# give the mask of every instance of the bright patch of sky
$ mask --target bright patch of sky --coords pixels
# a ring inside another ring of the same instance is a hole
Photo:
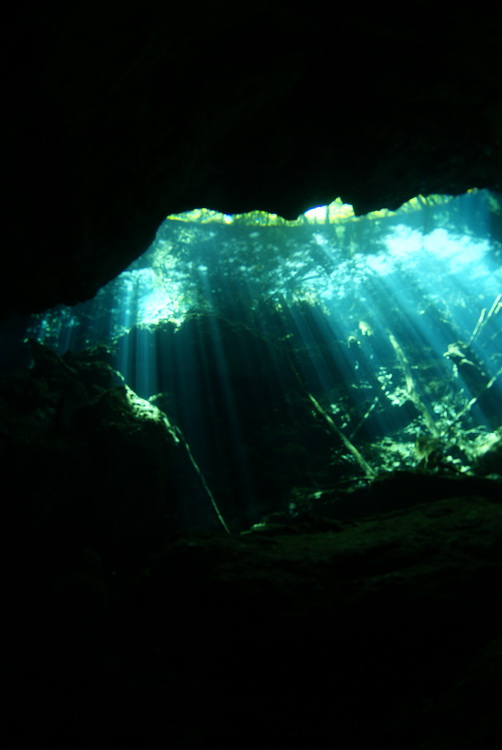
[[[319,206],[308,210],[303,214],[309,219],[323,219],[326,215],[326,206]]]

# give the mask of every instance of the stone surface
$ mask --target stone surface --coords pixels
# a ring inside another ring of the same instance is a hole
[[[4,108],[4,258],[0,295],[1,311],[37,311],[63,301],[70,304],[88,297],[146,249],[166,214],[202,206],[232,213],[261,208],[289,217],[340,196],[360,213],[384,206],[394,208],[417,193],[460,193],[473,186],[502,190],[502,103],[499,76],[499,27],[489,14],[442,14],[436,3],[422,3],[410,17],[377,9],[293,13],[289,5],[275,0],[227,10],[221,3],[178,4],[130,0],[119,4],[88,1],[65,7],[55,3],[26,3],[11,7],[6,16]]]
[[[27,747],[42,741],[53,747],[158,747],[159,743],[180,748],[233,747],[272,747],[303,744],[319,749],[335,742],[345,750],[380,745],[394,750],[454,750],[496,746],[500,738],[500,609],[497,595],[502,563],[502,510],[499,481],[408,472],[387,475],[367,488],[345,495],[324,493],[315,506],[290,516],[276,512],[243,534],[227,535],[221,532],[183,448],[162,412],[130,391],[106,360],[105,348],[62,357],[32,341],[34,367],[28,371],[2,380],[0,394],[4,540],[4,682],[7,689],[5,735],[9,747]],[[212,513],[213,533],[180,532],[185,513],[207,525]]]
[[[322,531],[313,524],[300,530],[283,529],[237,536],[185,534],[167,541],[157,555],[131,571],[113,573],[92,547],[71,558],[63,554],[44,577],[24,576],[15,568],[10,579],[22,591],[21,605],[7,609],[6,622],[17,626],[8,651],[9,708],[15,724],[11,746],[24,747],[42,739],[55,747],[125,746],[203,748],[217,741],[218,747],[262,747],[293,746],[359,748],[375,745],[413,750],[496,747],[500,738],[500,617],[497,593],[501,570],[502,506],[479,496],[462,496],[350,522]]]
[[[502,518],[494,483],[436,479],[389,478],[377,488],[380,508],[395,511],[368,518],[314,518],[307,513],[288,527],[279,515],[248,535],[175,535],[180,509],[174,501],[183,492],[215,519],[190,463],[161,417],[147,418],[148,407],[131,399],[117,374],[100,359],[61,358],[39,348],[33,370],[3,382],[0,396],[4,573],[3,606],[7,746],[122,747],[294,746],[360,748],[380,745],[393,750],[472,750],[500,746],[500,582]],[[165,214],[202,206],[230,212],[261,208],[289,217],[339,195],[362,212],[382,206],[395,207],[415,193],[461,192],[473,186],[501,190],[502,130],[499,29],[491,14],[453,14],[427,2],[394,16],[383,9],[292,13],[290,4],[260,1],[228,11],[223,3],[178,6],[155,1],[85,2],[62,7],[54,2],[17,4],[4,12],[3,255],[0,294],[0,312],[32,311],[87,298],[146,248]],[[172,463],[185,460],[185,487],[173,484]],[[499,474],[500,452],[488,455],[483,470]],[[374,499],[360,493],[361,516]]]
[[[151,553],[157,541],[179,527],[181,517],[191,506],[186,494],[193,494],[192,503],[200,500],[200,488],[185,450],[163,412],[137,396],[124,383],[118,372],[91,354],[60,357],[49,349],[33,342],[34,367],[26,372],[2,380],[0,384],[0,451],[4,486],[9,490],[5,498],[4,521],[9,533],[8,548],[43,567],[44,559],[57,560],[69,550],[78,555],[84,549],[93,548],[113,566],[126,565]],[[182,487],[186,487],[183,504],[179,505]]]

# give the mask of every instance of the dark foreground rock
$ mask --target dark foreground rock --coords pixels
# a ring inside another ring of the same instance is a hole
[[[181,526],[187,528],[184,516],[191,511],[190,502],[197,503],[199,520],[204,529],[219,525],[182,440],[165,414],[147,401],[138,397],[124,382],[120,374],[102,360],[103,352],[98,349],[78,356],[69,353],[63,357],[32,341],[34,363],[31,369],[2,380],[0,384],[0,456],[4,486],[3,508],[7,547],[17,556],[35,558],[35,565],[56,561],[69,552],[78,556],[83,549],[91,548],[105,558],[110,569],[141,565],[165,536]]]
[[[477,750],[500,745],[499,695],[501,686],[502,643],[499,593],[502,564],[502,508],[499,479],[407,470],[377,478],[351,493],[331,491],[298,494],[294,513],[279,509],[247,532],[231,535],[222,531],[182,434],[170,424],[165,413],[130,390],[99,350],[61,356],[33,343],[33,368],[3,380],[0,389],[4,582],[2,587],[5,715],[3,734],[7,748],[123,748],[294,747],[384,748],[398,750]]]
[[[135,574],[108,571],[96,551],[88,548],[75,560],[62,555],[37,583],[20,573],[17,561],[11,560],[9,583],[23,595],[16,607],[7,609],[10,635],[7,646],[10,730],[8,748],[31,747],[43,741],[66,748],[127,747],[155,748],[259,747],[362,748],[368,746],[417,750],[473,749],[495,747],[500,736],[501,640],[499,591],[502,560],[502,506],[478,495],[419,504],[407,509],[360,520],[341,522],[326,532],[286,530],[265,534],[175,536]]]

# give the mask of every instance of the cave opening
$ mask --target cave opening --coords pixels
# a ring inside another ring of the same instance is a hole
[[[2,484],[4,734],[7,747],[128,748],[289,747],[404,750],[478,750],[501,745],[502,632],[498,594],[502,570],[502,425],[501,404],[502,90],[500,84],[500,30],[493,15],[424,3],[405,14],[384,6],[297,12],[284,2],[233,6],[152,2],[86,3],[8,3],[4,15],[4,250],[0,322],[0,460]]]
[[[500,205],[488,191],[473,191],[460,197],[417,197],[395,212],[383,210],[359,218],[341,201],[312,209],[293,222],[259,211],[230,217],[205,208],[166,218],[149,250],[89,301],[72,307],[59,307],[31,318],[25,336],[64,357],[71,353],[104,361],[118,373],[115,387],[126,387],[146,415],[149,405],[165,414],[186,448],[204,488],[196,501],[183,495],[193,492],[193,483],[178,493],[177,524],[191,528],[214,528],[220,511],[225,527],[240,531],[274,514],[293,521],[312,513],[346,513],[357,490],[364,492],[379,478],[400,472],[500,479],[498,467],[502,437],[501,243],[491,231],[492,218],[500,213]],[[372,511],[371,501],[363,501],[364,512]]]

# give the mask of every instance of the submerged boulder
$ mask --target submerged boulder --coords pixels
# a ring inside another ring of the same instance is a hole
[[[185,455],[186,451],[164,413],[134,393],[112,367],[89,354],[60,356],[43,346],[33,343],[34,365],[30,370],[4,380],[0,386],[0,409],[1,417],[0,448],[3,455],[4,486],[11,487],[5,501],[9,533],[17,548],[50,556],[91,548],[106,557],[111,567],[121,567],[152,553],[156,542],[177,527],[180,511],[180,475],[185,484],[196,483],[195,473]],[[173,465],[177,467],[178,479],[174,480]]]

